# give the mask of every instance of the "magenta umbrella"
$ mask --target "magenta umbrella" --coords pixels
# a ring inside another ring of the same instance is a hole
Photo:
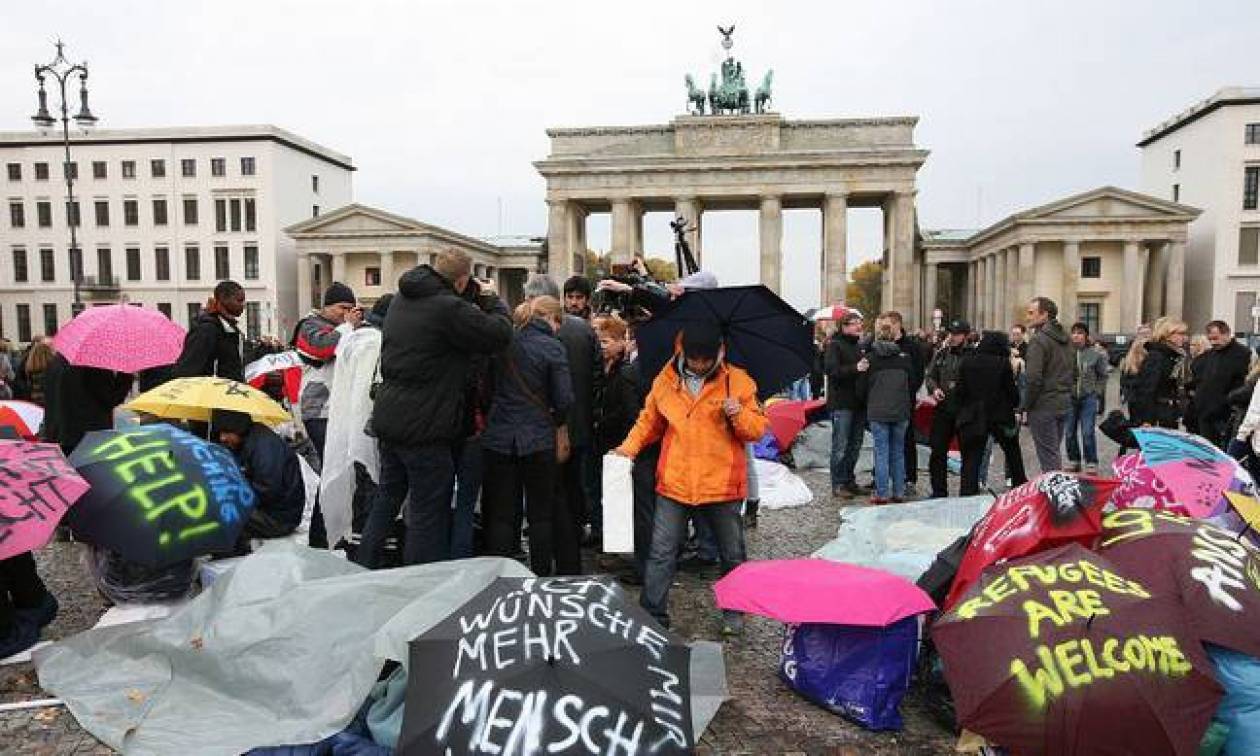
[[[69,463],[57,445],[22,441],[0,441],[0,560],[43,547],[68,507],[89,490],[89,485]]]
[[[132,373],[150,368],[174,363],[182,352],[185,330],[157,311],[126,303],[87,308],[54,336],[54,348],[74,365]]]
[[[925,592],[904,578],[878,569],[820,559],[747,561],[713,585],[719,608],[756,614],[791,624],[822,623],[872,627],[885,627],[909,616],[935,610],[936,606]]]

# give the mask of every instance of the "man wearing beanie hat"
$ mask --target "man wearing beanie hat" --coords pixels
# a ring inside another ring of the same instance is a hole
[[[214,409],[211,418],[212,437],[232,452],[258,498],[256,506],[252,509],[238,541],[238,550],[248,554],[248,541],[252,538],[278,538],[292,533],[300,523],[305,503],[305,489],[297,456],[291,447],[267,426],[254,422],[248,413],[221,409]]]
[[[320,457],[322,462],[328,419],[330,392],[334,376],[336,348],[342,336],[349,333],[362,322],[363,314],[351,289],[343,283],[333,282],[323,294],[323,307],[310,313],[298,322],[293,334],[292,345],[304,363],[298,410],[302,425]],[[328,546],[322,515],[317,504],[311,523],[310,542],[311,547],[324,548]]]
[[[624,442],[614,453],[633,458],[656,441],[662,441],[656,488],[657,498],[651,543],[640,604],[668,627],[668,594],[677,566],[677,558],[691,516],[704,517],[715,535],[724,573],[744,561],[745,553],[740,506],[749,493],[745,445],[760,439],[770,425],[757,399],[757,385],[743,369],[724,363],[723,335],[715,324],[688,324],[680,338],[680,348],[674,359],[657,375],[640,416]],[[742,614],[724,612],[723,634],[738,634],[742,629]]]

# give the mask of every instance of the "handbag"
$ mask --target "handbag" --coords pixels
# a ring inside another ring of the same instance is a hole
[[[1133,426],[1121,410],[1112,410],[1098,425],[1099,431],[1122,447],[1135,447],[1136,444],[1130,431]]]
[[[547,403],[532,390],[522,377],[513,358],[510,348],[504,357],[509,373],[527,399],[541,409],[546,417],[550,418],[552,413]],[[568,462],[571,456],[572,450],[567,425],[557,425],[555,429],[555,443],[556,461],[561,464]]]

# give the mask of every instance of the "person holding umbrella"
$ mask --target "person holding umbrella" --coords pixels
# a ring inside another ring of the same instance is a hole
[[[687,323],[679,339],[681,348],[655,379],[642,413],[624,442],[613,453],[633,459],[648,445],[663,441],[656,490],[658,495],[651,544],[640,604],[664,625],[669,626],[668,597],[689,518],[694,514],[707,519],[716,537],[724,575],[746,559],[740,507],[748,492],[745,445],[762,438],[770,424],[757,398],[757,385],[746,371],[726,362],[722,331],[715,323],[696,321]],[[722,631],[726,636],[742,633],[743,616],[737,612],[725,612]]]

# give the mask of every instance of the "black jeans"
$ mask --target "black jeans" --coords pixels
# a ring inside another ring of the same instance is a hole
[[[929,436],[930,453],[929,464],[929,472],[932,498],[948,497],[948,467],[947,462],[950,443],[956,435],[957,410],[953,403],[947,400],[937,405],[933,418]]]
[[[0,561],[0,636],[5,635],[14,623],[16,610],[31,609],[40,606],[48,592],[37,572],[34,558],[31,552],[25,552]]]
[[[484,455],[482,498],[483,518],[488,554],[510,558],[515,551],[515,518],[520,489],[524,489],[529,530],[530,568],[539,576],[581,574],[580,540],[577,520],[568,509],[566,497],[557,496],[556,476],[559,467],[553,449],[526,455],[509,455],[486,449]]]
[[[983,435],[975,438],[961,439],[962,466],[960,496],[966,496],[979,494],[979,471],[982,465],[987,436]],[[1018,425],[1012,432],[999,426],[990,426],[989,433],[1002,450],[1005,458],[1006,473],[1015,487],[1027,482],[1019,440]]]
[[[325,524],[317,495],[316,501],[313,508],[308,538],[308,545],[313,548],[329,548]],[[321,469],[324,459],[324,453],[328,420],[324,418],[314,418],[302,421],[306,431],[320,459]]]
[[[587,463],[582,460],[591,453],[589,447],[578,447],[574,446],[568,461],[559,467],[558,478],[559,494],[565,501],[567,510],[579,532],[591,514],[591,503],[588,499],[585,474]],[[532,517],[530,521],[532,528]]]
[[[446,443],[412,447],[381,443],[380,448],[380,479],[355,560],[362,566],[374,569],[379,566],[385,541],[392,529],[404,500],[408,501],[405,541],[403,551],[403,565],[409,565],[442,561],[450,558],[451,503],[453,494],[455,470],[455,449]]]
[[[636,458],[632,469],[634,558],[636,570],[641,579],[646,575],[646,566],[650,551],[656,504],[656,469],[659,461],[660,447],[658,443],[644,449]]]

